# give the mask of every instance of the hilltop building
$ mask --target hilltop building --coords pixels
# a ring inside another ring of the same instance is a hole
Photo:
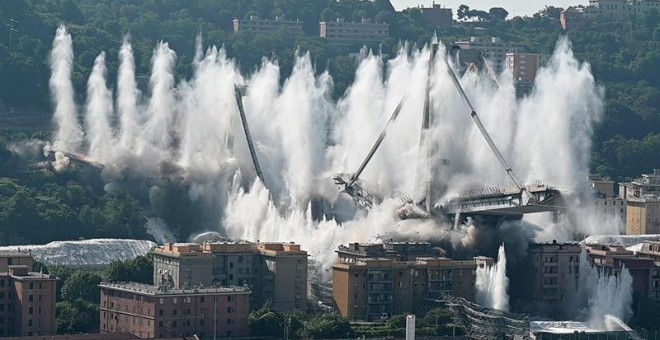
[[[55,276],[32,271],[34,262],[32,255],[24,252],[17,251],[0,253],[0,337],[7,336],[21,336],[54,335],[56,331],[55,315],[56,299],[56,283],[58,279]]]
[[[626,212],[626,234],[660,234],[660,169],[654,169],[653,174],[642,174],[642,177],[635,180],[629,183],[622,183],[619,187],[619,192],[623,199],[627,201]]]
[[[474,301],[475,291],[476,269],[478,265],[492,264],[492,258],[480,258],[469,261],[456,261],[441,257],[413,257],[412,254],[426,248],[428,244],[418,243],[396,243],[404,251],[400,253],[385,250],[384,246],[379,247],[369,244],[362,245],[353,243],[347,247],[340,247],[338,252],[340,260],[333,267],[332,291],[334,308],[341,316],[351,320],[374,321],[405,313],[422,312],[429,307],[429,301],[440,298],[444,293]],[[363,249],[377,257],[347,256],[347,249]],[[385,253],[388,257],[378,257],[378,253]],[[414,250],[407,254],[405,250]]]
[[[415,10],[419,12],[422,21],[426,27],[432,29],[446,27],[450,27],[453,23],[453,16],[452,9],[448,8],[445,8],[438,4],[433,3],[432,7],[428,8],[421,6],[417,8],[413,8],[409,10]]]
[[[591,16],[603,16],[610,19],[617,20],[622,19],[631,14],[639,14],[654,8],[660,10],[660,0],[589,0],[589,6],[587,9],[587,13]]]
[[[564,10],[560,14],[560,21],[562,29],[567,30],[572,30],[580,27],[584,24],[585,20],[585,8],[582,6],[570,6]]]
[[[302,21],[296,20],[297,21],[288,20],[283,17],[276,17],[275,20],[262,19],[252,16],[246,20],[236,19],[233,20],[233,28],[234,32],[246,32],[260,34],[270,34],[283,31],[290,35],[303,35],[303,25]]]
[[[186,290],[133,283],[101,283],[100,320],[100,333],[128,333],[140,338],[164,338],[198,336],[199,338],[245,336],[249,334],[248,326],[249,316],[249,289],[240,287],[230,287],[198,288]]]
[[[154,267],[154,281],[157,285],[166,286],[176,289],[189,289],[194,286],[208,287],[213,286],[248,286],[252,291],[251,306],[256,309],[260,308],[266,301],[270,301],[275,309],[281,312],[306,309],[308,253],[301,249],[299,244],[279,243],[209,243],[199,244],[191,243],[189,244],[168,244],[153,249]]]
[[[320,27],[320,37],[325,38],[332,45],[340,47],[353,47],[359,45],[371,43],[379,43],[389,36],[389,25],[385,23],[376,23],[366,18],[361,20],[361,22],[346,22],[343,18],[339,18],[335,21],[323,21],[319,23]]]

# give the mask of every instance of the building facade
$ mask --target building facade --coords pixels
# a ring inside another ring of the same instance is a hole
[[[660,301],[660,242],[656,241],[648,241],[643,243],[641,249],[636,253],[642,257],[646,257],[652,260],[656,265],[653,269],[650,275],[649,292],[649,298],[655,301]]]
[[[564,10],[560,14],[560,22],[562,29],[566,30],[570,30],[575,29],[581,27],[584,23],[585,17],[585,12],[584,7],[580,6],[570,6]]]
[[[614,181],[608,178],[603,178],[596,175],[589,175],[589,181],[594,200],[594,204],[597,211],[605,215],[616,216],[619,218],[622,223],[626,224],[627,212],[627,202],[622,196],[618,195],[614,192]]]
[[[519,53],[523,52],[522,46],[516,43],[503,41],[501,38],[497,37],[486,38],[473,36],[468,41],[457,41],[453,44],[464,50],[478,50],[492,63],[497,73],[502,72],[506,59],[506,53]]]
[[[249,320],[249,289],[241,287],[196,288],[187,290],[134,283],[124,283],[118,284],[104,283],[99,286],[101,290],[100,313],[100,333],[128,333],[140,338],[163,338],[184,337],[196,335],[200,338],[245,336],[249,334],[248,324]]]
[[[34,260],[30,254],[20,252],[0,254],[0,336],[30,336],[53,335],[56,331],[55,315],[56,299],[56,287],[57,279],[54,275],[32,272]]]
[[[512,74],[514,81],[532,83],[534,82],[539,65],[539,54],[521,53],[506,53],[505,58],[505,62]]]
[[[553,307],[563,300],[567,294],[577,282],[579,270],[579,263],[582,247],[577,243],[559,243],[554,241],[550,243],[541,243],[535,244],[530,247],[534,271],[534,277],[532,298],[542,304]]]
[[[660,234],[660,169],[654,169],[653,174],[642,174],[642,177],[631,182],[621,184],[619,191],[622,197],[627,202],[626,209],[626,234]]]
[[[178,289],[185,289],[195,286],[248,286],[252,290],[251,306],[256,309],[260,308],[266,301],[270,301],[273,307],[279,311],[305,310],[306,306],[307,288],[307,272],[308,254],[296,244],[286,243],[205,243],[201,244],[169,244],[154,248],[154,282],[158,285],[162,285]]]
[[[340,262],[333,265],[333,274],[332,289],[334,309],[342,316],[351,320],[375,321],[404,313],[423,313],[430,305],[430,301],[437,299],[446,294],[465,298],[474,302],[477,261],[457,261],[440,257],[419,257],[415,259],[401,260],[393,258],[368,258],[350,259],[344,258],[343,263],[340,256]]]
[[[270,34],[280,32],[284,32],[288,34],[299,35],[303,35],[303,23],[298,20],[294,21],[288,20],[282,17],[276,17],[275,20],[261,19],[255,17],[251,17],[248,19],[243,20],[235,19],[233,21],[233,28],[234,32],[245,32],[259,34]]]
[[[432,29],[444,27],[450,27],[453,22],[453,18],[452,9],[448,8],[444,8],[439,5],[434,3],[431,8],[426,8],[422,6],[412,10],[418,10],[422,21],[426,27]]]
[[[609,19],[618,20],[622,19],[631,14],[640,14],[648,10],[653,9],[660,10],[660,0],[589,0],[589,8],[587,8],[587,14],[594,16],[598,16],[605,17]]]
[[[352,47],[370,43],[379,43],[389,36],[389,25],[385,23],[376,23],[372,22],[368,19],[364,19],[360,22],[345,22],[343,18],[339,18],[335,21],[324,21],[319,23],[320,27],[320,37],[324,38],[332,45],[342,47]]]

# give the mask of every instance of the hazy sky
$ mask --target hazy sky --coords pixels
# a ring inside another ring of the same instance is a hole
[[[472,8],[488,11],[491,7],[504,7],[509,13],[509,18],[515,16],[522,16],[526,15],[531,16],[547,5],[566,8],[567,6],[582,4],[587,5],[589,0],[498,0],[446,0],[440,1],[436,0],[435,3],[452,9],[455,17],[455,11],[462,3]],[[390,0],[394,7],[398,10],[404,9],[410,7],[416,7],[421,4],[425,7],[430,7],[434,0]]]

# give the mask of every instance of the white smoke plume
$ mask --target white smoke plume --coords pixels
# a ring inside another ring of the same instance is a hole
[[[586,307],[588,311],[587,320],[592,327],[600,329],[607,329],[611,326],[608,321],[608,316],[616,318],[625,322],[632,316],[633,289],[632,284],[633,279],[628,269],[622,268],[618,274],[601,272],[596,266],[592,266],[588,258],[587,251],[584,246],[580,255],[579,270],[579,281],[577,287],[577,302],[582,304],[582,307]]]
[[[506,274],[506,255],[504,245],[501,245],[498,252],[497,262],[491,266],[486,266],[477,268],[476,273],[476,283],[475,283],[477,303],[483,306],[505,311],[509,311],[509,301],[508,288],[509,280]]]
[[[192,78],[175,85],[174,68],[177,56],[164,41],[155,46],[149,87],[142,96],[135,80],[135,63],[129,41],[123,41],[115,106],[119,124],[110,124],[110,135],[103,119],[114,112],[100,65],[90,78],[85,142],[97,150],[113,150],[84,155],[94,161],[116,169],[107,176],[119,182],[127,169],[133,172],[133,177],[165,177],[183,183],[188,201],[200,203],[204,209],[194,211],[209,218],[203,226],[233,239],[299,242],[328,269],[338,244],[373,240],[391,234],[417,239],[447,239],[473,246],[480,228],[463,226],[452,232],[440,221],[424,220],[397,221],[395,214],[402,196],[415,196],[421,121],[430,49],[403,46],[396,57],[385,62],[381,56],[365,53],[359,62],[354,83],[338,101],[332,98],[333,81],[329,73],[316,74],[309,54],[298,54],[291,75],[285,80],[276,61],[265,60],[254,73],[243,76],[221,48],[211,47],[203,53],[199,37]],[[567,41],[561,40],[547,67],[540,69],[534,93],[523,99],[516,98],[511,77],[502,76],[499,88],[485,75],[467,72],[461,82],[505,158],[510,161],[519,177],[527,182],[538,179],[546,183],[575,191],[586,190],[579,178],[588,165],[586,157],[593,126],[602,112],[602,92],[595,84],[587,66],[574,59]],[[450,81],[444,59],[445,51],[441,48],[434,62],[431,86],[433,160],[445,159],[441,175],[432,180],[436,189],[446,189],[449,195],[471,188],[510,185],[503,170],[470,118],[469,110]],[[77,150],[82,143],[80,130],[75,130],[75,106],[69,78],[72,54],[70,37],[62,27],[54,40],[52,85],[58,131],[54,142],[64,151]],[[368,213],[356,210],[352,202],[332,185],[332,173],[355,171],[401,99],[406,101],[398,119],[391,125],[388,136],[360,178],[385,199]],[[256,179],[234,97],[234,85],[246,85],[245,111],[264,176],[263,183]],[[149,186],[144,196],[167,203],[160,184]],[[514,227],[526,229],[523,233],[509,232],[510,237],[530,236],[529,223]],[[96,108],[97,103],[106,103],[106,109]],[[565,229],[576,233],[582,226]]]
[[[87,101],[85,119],[85,126],[89,136],[88,141],[89,147],[87,155],[93,159],[100,159],[112,164],[113,159],[112,154],[115,143],[111,126],[110,125],[110,117],[113,111],[112,95],[106,84],[105,52],[101,52],[95,60],[88,83]]]
[[[54,104],[54,117],[56,128],[56,133],[53,144],[55,149],[66,150],[70,152],[77,152],[81,146],[83,139],[83,133],[77,118],[77,110],[74,98],[74,91],[71,79],[71,75],[73,67],[73,51],[71,35],[67,32],[66,28],[62,25],[57,30],[51,54],[51,76],[49,81],[50,89]]]

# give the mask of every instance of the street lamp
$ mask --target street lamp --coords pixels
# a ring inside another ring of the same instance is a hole
[[[16,24],[18,24],[18,21],[12,18],[10,18],[8,23],[6,23],[4,24],[8,27],[9,33],[9,46],[11,49],[12,41],[12,32],[18,32],[18,30],[16,28]]]

